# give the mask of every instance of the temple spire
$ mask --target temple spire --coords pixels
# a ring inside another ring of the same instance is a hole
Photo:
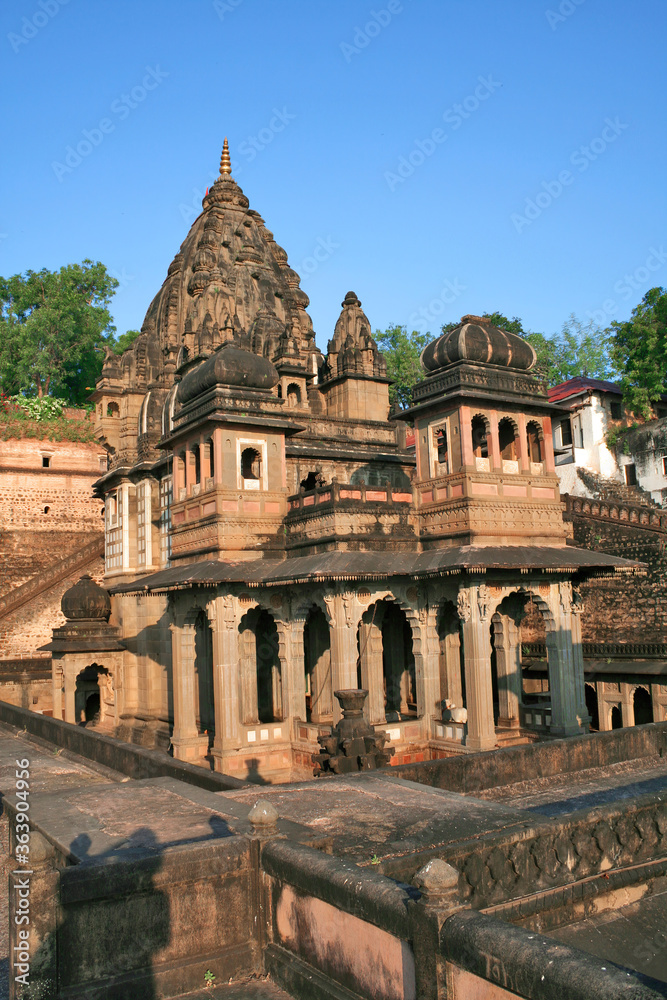
[[[223,176],[226,174],[231,176],[231,163],[227,137],[225,137],[222,152],[220,164],[220,175]]]

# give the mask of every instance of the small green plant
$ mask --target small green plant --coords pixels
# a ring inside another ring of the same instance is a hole
[[[378,858],[377,854],[374,854],[371,858],[371,864],[375,865],[379,865],[381,862],[381,860],[382,859]]]
[[[207,970],[204,975],[205,983],[205,987],[212,987],[215,981],[216,977],[211,971],[212,970]]]

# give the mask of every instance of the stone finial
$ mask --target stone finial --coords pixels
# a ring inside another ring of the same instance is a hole
[[[459,872],[452,866],[440,859],[434,858],[421,868],[412,879],[413,883],[421,892],[423,901],[426,905],[445,906],[455,906],[459,904],[458,892]]]
[[[276,828],[278,819],[278,813],[274,806],[267,800],[259,800],[254,804],[248,815],[248,819],[252,826],[260,831],[267,832]]]
[[[226,136],[224,140],[220,164],[220,176],[231,175],[232,172],[231,167],[231,163],[229,151],[228,140]]]

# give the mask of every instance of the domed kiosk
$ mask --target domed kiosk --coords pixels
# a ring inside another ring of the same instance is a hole
[[[53,639],[44,649],[52,652],[53,717],[77,724],[93,724],[108,732],[114,732],[119,722],[117,699],[116,695],[124,648],[118,628],[108,623],[111,613],[111,599],[108,592],[86,573],[62,595],[61,607],[66,623],[53,630]]]

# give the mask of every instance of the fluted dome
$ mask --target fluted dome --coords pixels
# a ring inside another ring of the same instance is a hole
[[[100,620],[108,621],[111,611],[111,604],[110,597],[107,591],[96,583],[87,573],[81,577],[78,582],[66,591],[61,600],[61,610],[68,620]]]
[[[432,373],[458,361],[478,362],[527,371],[531,369],[536,361],[536,355],[532,345],[517,335],[501,330],[482,316],[465,315],[457,326],[450,331],[443,334],[424,349],[421,355],[421,363],[426,373]]]
[[[177,400],[183,404],[217,385],[270,390],[279,382],[279,375],[274,365],[266,358],[245,350],[226,344],[215,352],[204,362],[185,376],[179,385],[177,392]]]

